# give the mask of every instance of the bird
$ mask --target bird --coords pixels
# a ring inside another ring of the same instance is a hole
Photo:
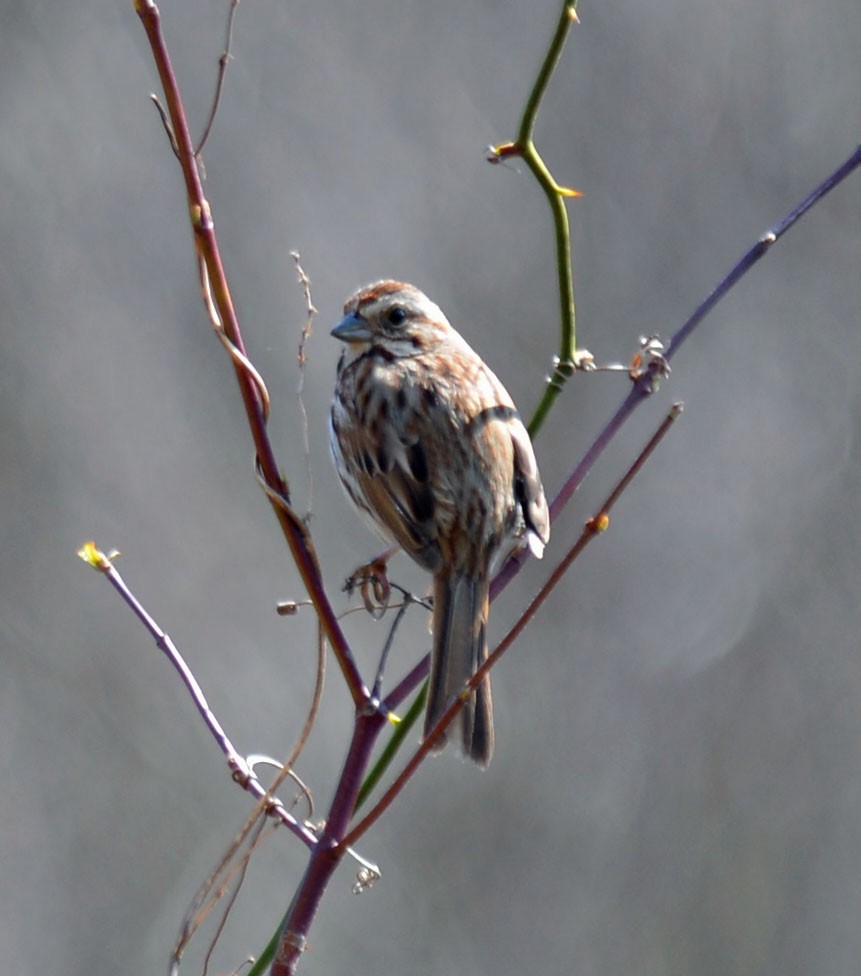
[[[343,317],[330,334],[345,344],[339,359],[329,421],[330,447],[337,473],[351,503],[384,540],[396,543],[433,578],[432,650],[424,728],[425,738],[486,657],[490,577],[499,558],[524,545],[540,559],[551,534],[548,507],[531,439],[506,388],[433,302],[414,285],[385,279],[359,289],[345,303]],[[463,706],[459,720],[463,754],[485,768],[493,755],[494,737],[490,678],[487,674]],[[435,751],[443,748],[447,735],[434,742]]]

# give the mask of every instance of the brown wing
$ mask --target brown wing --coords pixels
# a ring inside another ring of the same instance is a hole
[[[411,381],[414,377],[385,372],[385,382],[380,382],[379,373],[385,370],[377,363],[374,387],[376,393],[360,412],[355,409],[355,399],[348,395],[339,405],[350,417],[339,416],[339,410],[333,411],[332,421],[335,437],[340,441],[342,458],[336,460],[339,466],[349,464],[349,471],[341,476],[348,491],[357,491],[360,497],[353,500],[367,512],[384,535],[394,540],[429,572],[437,572],[443,562],[438,540],[440,501],[445,505],[445,492],[432,476],[436,466],[427,453],[428,432],[440,423],[441,404],[433,397],[423,404],[423,394]]]
[[[473,438],[488,460],[487,464],[496,497],[505,499],[506,512],[498,512],[499,524],[505,524],[509,533],[512,529],[519,535],[526,534],[526,540],[535,557],[541,558],[550,533],[550,521],[547,503],[530,437],[508,392],[489,368],[482,364],[482,377],[475,385],[476,396],[481,398],[482,408],[472,417]]]

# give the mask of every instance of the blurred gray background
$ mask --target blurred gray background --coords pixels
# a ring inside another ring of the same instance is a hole
[[[799,225],[717,310],[674,363],[672,378],[623,433],[556,526],[545,564],[531,567],[491,619],[499,637],[675,398],[687,403],[681,422],[617,508],[610,532],[593,545],[495,675],[498,753],[485,775],[448,753],[430,763],[359,849],[382,866],[383,881],[356,899],[347,868],[333,883],[314,929],[303,972],[670,974],[843,974],[857,972],[861,949],[861,696],[858,481],[861,183],[857,174]],[[0,327],[0,436],[4,554],[0,592],[1,958],[7,972],[161,973],[186,903],[249,810],[171,670],[107,584],[74,556],[86,538],[124,552],[119,568],[182,648],[239,748],[286,755],[302,723],[313,678],[313,618],[277,619],[274,602],[303,595],[272,515],[252,478],[250,441],[230,368],[201,311],[180,175],[148,96],[158,82],[132,3],[4,3],[0,51]],[[558,0],[375,0],[356,6],[300,1],[241,4],[223,104],[205,155],[208,190],[248,348],[271,388],[273,439],[301,509],[307,508],[295,357],[304,304],[287,251],[300,249],[320,314],[310,343],[305,395],[313,453],[315,542],[340,609],[339,580],[380,546],[347,506],[329,466],[325,423],[337,351],[327,332],[354,287],[385,275],[423,286],[501,376],[526,415],[534,408],[557,343],[555,273],[547,204],[527,173],[484,163],[485,146],[511,138],[559,12]],[[670,333],[747,246],[849,154],[859,137],[861,21],[856,0],[609,2],[584,3],[537,128],[539,145],[558,179],[585,192],[571,207],[580,340],[601,360],[630,357],[640,332]],[[228,972],[272,933],[306,860],[298,844],[280,833],[256,860],[213,966]],[[203,126],[222,46],[227,3],[164,0],[165,30],[195,131]],[[552,493],[626,390],[623,377],[573,379],[536,445],[546,485]],[[350,727],[349,699],[331,666],[322,716],[299,768],[325,810]],[[364,667],[371,669],[386,629],[353,615],[348,624]],[[390,671],[394,677],[428,643],[425,620],[415,614]],[[417,589],[425,583],[402,558],[392,574]],[[188,972],[199,972],[202,942],[188,956]]]

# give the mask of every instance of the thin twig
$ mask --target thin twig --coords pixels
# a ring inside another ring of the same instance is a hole
[[[271,785],[265,789],[257,777],[253,765],[239,754],[211,709],[199,684],[170,637],[166,634],[129,589],[113,562],[119,552],[103,553],[92,543],[86,543],[78,553],[82,559],[105,576],[154,638],[156,643],[176,669],[215,740],[227,759],[234,781],[258,798],[258,804],[232,842],[215,871],[202,885],[185,917],[172,959],[171,972],[176,970],[187,943],[214,905],[221,899],[237,870],[243,877],[248,859],[258,844],[260,833],[255,824],[263,812],[284,824],[312,849],[319,843],[316,834],[304,824],[300,824],[274,794],[287,776],[292,775],[292,767],[303,749],[314,723],[322,697],[325,669],[325,645],[321,628],[318,637],[318,663],[315,687],[306,721],[290,756]],[[237,853],[251,833],[256,830],[259,835],[238,861]],[[233,903],[235,893],[231,898],[227,911]],[[307,788],[299,781],[306,796]]]
[[[306,356],[306,344],[312,334],[314,317],[318,314],[311,297],[311,282],[300,262],[300,253],[291,250],[290,255],[293,260],[298,281],[303,291],[306,309],[306,316],[301,332],[297,357],[299,376],[297,387],[297,400],[300,413],[306,478],[306,513],[303,519],[307,525],[313,512],[313,473],[312,468],[308,418],[303,397],[304,391]]]
[[[150,98],[154,105],[157,111],[173,152],[177,159],[179,158],[179,151],[174,133],[167,114],[160,101],[155,93],[151,93]]]
[[[396,614],[381,653],[371,694],[371,701],[379,701],[387,660],[398,628],[410,606],[419,602],[408,592],[400,588],[404,598]]]
[[[203,976],[207,976],[211,958],[244,882],[252,853],[259,847],[266,823],[265,819],[261,819],[254,835],[251,839],[251,844],[242,861],[238,871],[238,879],[229,895],[217,924],[211,940],[204,957]],[[173,959],[177,965],[180,960],[178,955],[174,954]]]
[[[272,829],[264,835],[262,831],[268,820],[261,814],[265,811],[259,804],[233,839],[214,870],[199,887],[186,912],[180,927],[180,931],[171,955],[172,970],[177,970],[183,954],[196,933],[211,912],[227,892],[235,877],[240,878],[231,891],[229,902],[221,917],[216,935],[207,954],[211,952],[242,884],[251,857],[272,834]],[[306,822],[313,817],[313,801],[307,787],[293,771],[289,769],[289,776],[300,787],[300,794],[307,799],[309,810]],[[248,756],[247,761],[251,768],[264,761],[271,764],[275,761],[258,756],[254,757]],[[281,776],[268,787],[271,796],[282,780]],[[288,772],[287,765],[275,763],[281,772]],[[296,806],[295,798],[290,810]]]
[[[236,10],[239,4],[239,0],[230,0],[230,6],[227,23],[224,48],[219,58],[219,67],[215,92],[209,116],[205,125],[204,130],[194,151],[195,158],[199,158],[211,132],[219,106],[223,90],[227,67],[232,58],[230,51],[232,44],[233,27]]]
[[[233,779],[245,789],[271,806],[273,815],[277,815],[287,827],[311,848],[317,843],[315,835],[289,815],[281,803],[273,799],[257,778],[243,757],[234,746],[209,705],[201,687],[177,647],[169,636],[157,623],[131,591],[113,563],[118,553],[103,553],[91,542],[85,544],[78,554],[88,564],[103,573],[114,588],[148,630],[159,649],[163,652],[180,676],[198,711],[226,759]]]
[[[188,943],[213,906],[222,896],[231,878],[237,871],[236,862],[238,853],[248,836],[257,829],[256,824],[265,822],[263,814],[271,815],[273,803],[284,805],[275,799],[275,794],[287,777],[293,779],[299,786],[309,805],[308,815],[304,820],[305,825],[313,817],[314,807],[313,800],[307,786],[295,773],[293,768],[303,750],[317,717],[322,697],[325,673],[325,645],[321,632],[318,627],[318,654],[315,686],[310,707],[303,727],[288,759],[279,766],[278,773],[257,805],[250,813],[213,874],[200,886],[185,917],[174,952],[174,958],[177,962]],[[245,866],[257,845],[254,841],[243,855],[239,863],[244,877]],[[248,756],[245,760],[247,766],[256,778],[256,765],[263,758]],[[218,886],[213,896],[209,895]]]
[[[801,202],[760,237],[739,260],[736,264],[677,331],[667,345],[666,359],[671,360],[683,343],[712,309],[763,256],[770,250],[772,246],[814,206],[841,183],[861,165],[861,145],[859,145],[844,163],[813,189]]]

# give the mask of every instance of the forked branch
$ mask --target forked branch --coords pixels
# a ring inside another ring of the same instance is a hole
[[[303,521],[292,509],[288,485],[278,469],[266,428],[265,406],[256,381],[239,359],[234,358],[234,368],[255,447],[260,474],[294,560],[346,681],[355,705],[360,706],[368,696],[351,651],[326,593],[319,564],[310,534]],[[210,205],[204,194],[196,156],[178,87],[162,32],[159,11],[153,0],[136,0],[136,9],[146,32],[163,88],[177,153],[184,179],[195,246],[202,268],[202,276],[225,338],[244,356],[245,350],[238,321],[218,247]]]

